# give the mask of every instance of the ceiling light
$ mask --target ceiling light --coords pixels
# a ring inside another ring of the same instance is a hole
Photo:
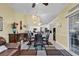
[[[33,20],[37,17],[33,15],[32,18]]]
[[[34,21],[34,24],[36,24],[36,21]]]
[[[42,23],[38,23],[39,27],[41,24]]]

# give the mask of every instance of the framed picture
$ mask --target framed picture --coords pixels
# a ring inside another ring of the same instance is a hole
[[[3,29],[3,17],[0,17],[0,31],[4,30]]]
[[[22,21],[20,21],[20,30],[22,30]]]

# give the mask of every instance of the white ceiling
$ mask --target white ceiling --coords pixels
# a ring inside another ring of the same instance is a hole
[[[62,3],[50,3],[48,4],[50,5],[46,6],[40,3],[38,4],[36,4],[35,8],[32,8],[32,3],[13,3],[9,4],[15,11],[20,12],[25,14],[29,14],[38,16],[42,19],[40,21],[44,24],[46,24],[52,21],[57,15],[61,10],[62,12],[62,9],[68,4]]]

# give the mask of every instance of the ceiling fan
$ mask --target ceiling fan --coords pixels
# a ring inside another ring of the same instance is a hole
[[[33,3],[32,6],[33,9],[36,5],[36,3]],[[46,6],[49,4],[47,3],[41,3]]]

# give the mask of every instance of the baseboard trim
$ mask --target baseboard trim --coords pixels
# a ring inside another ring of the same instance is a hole
[[[75,56],[79,56],[76,54],[72,51],[67,48],[63,45],[57,41],[56,40],[56,43],[61,49],[65,49],[67,51],[72,55]]]

